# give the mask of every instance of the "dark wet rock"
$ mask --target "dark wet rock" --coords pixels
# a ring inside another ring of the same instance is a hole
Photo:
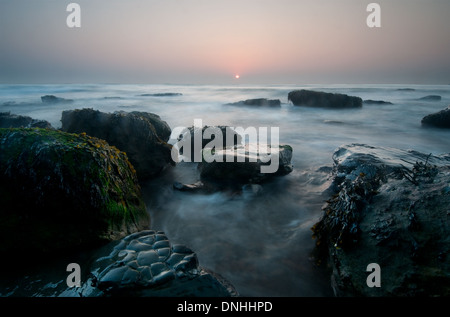
[[[448,208],[450,201],[450,196],[446,189],[450,181],[450,155],[435,156],[414,151],[375,147],[359,144],[354,144],[341,147],[333,154],[334,165],[332,173],[333,183],[330,189],[330,198],[324,207],[322,218],[312,228],[316,242],[317,259],[326,259],[332,268],[332,286],[337,296],[450,296],[450,276],[450,261],[444,260],[442,255],[449,252],[450,238],[448,234],[449,227]],[[367,287],[366,280],[369,274],[366,270],[369,263],[378,263],[381,268],[381,287]]]
[[[379,100],[375,100],[367,99],[369,100],[364,100],[363,102],[364,104],[373,105],[391,105],[392,103],[387,101]]]
[[[450,128],[450,106],[447,108],[436,113],[430,114],[426,116],[421,120],[421,124],[424,126],[428,126],[442,128]]]
[[[418,100],[423,101],[439,101],[443,98],[441,96],[437,95],[428,95],[423,97],[418,99]]]
[[[44,103],[70,103],[74,101],[72,100],[54,96],[55,95],[44,95],[46,96],[41,96],[41,101]]]
[[[220,150],[216,150],[213,154],[210,149],[203,149],[203,162],[199,165],[200,175],[203,182],[216,182],[236,184],[260,183],[275,176],[283,176],[289,174],[294,169],[291,162],[292,156],[292,147],[288,145],[280,145],[276,148],[271,147],[271,145],[267,145],[268,151],[272,155],[271,159],[265,158],[257,151],[257,147],[250,145],[241,145]],[[269,168],[270,164],[272,171],[264,171],[265,168]],[[278,162],[274,159],[278,157]]]
[[[270,107],[280,107],[282,102],[278,99],[274,99],[258,98],[256,99],[249,99],[233,103],[229,103],[226,105],[239,106],[251,106]]]
[[[37,120],[27,116],[18,115],[12,114],[9,112],[0,112],[0,128],[42,128],[53,129],[50,123],[44,120]]]
[[[148,297],[152,296],[163,297],[229,297],[239,295],[234,287],[221,276],[200,266],[196,253],[186,246],[179,244],[172,244],[162,231],[146,230],[126,237],[112,249],[108,255],[99,258],[92,264],[90,276],[79,290],[68,289],[59,296],[81,296],[85,297],[116,296]]]
[[[171,150],[172,146],[166,142],[170,136],[171,129],[166,122],[162,120],[159,116],[151,113],[139,112],[125,112],[121,111],[112,113],[105,113],[91,109],[63,111],[61,122],[63,131],[74,133],[83,133],[105,140],[110,144],[127,153],[129,159],[135,169],[140,180],[153,177],[160,173],[164,168],[170,164],[174,164],[171,157]]]
[[[179,93],[155,93],[151,94],[142,94],[139,96],[154,97],[169,97],[180,96],[183,94]]]
[[[307,106],[311,107],[332,108],[357,108],[362,107],[362,100],[360,97],[350,96],[344,94],[334,93],[328,93],[319,91],[303,90],[290,91],[288,95],[288,100],[292,102],[296,106]]]
[[[149,224],[149,216],[141,196],[141,190],[135,173],[126,155],[102,140],[85,135],[70,134],[55,130],[34,128],[30,129],[20,129],[0,129],[0,196],[2,203],[0,211],[0,250],[2,254],[15,254],[19,257],[48,256],[56,252],[67,251],[80,247],[89,248],[95,245],[120,238],[128,234],[147,228]]]
[[[185,184],[178,182],[174,182],[173,187],[175,189],[180,191],[195,192],[201,191],[205,189],[205,185],[200,181],[197,182],[192,184]]]
[[[178,150],[180,154],[186,157],[190,157],[190,162],[201,162],[201,151],[208,147],[212,147],[211,142],[218,138],[218,142],[217,146],[223,148],[229,146],[238,145],[242,143],[242,138],[240,134],[235,131],[232,127],[226,126],[205,126],[201,128],[191,126],[193,127],[186,128],[184,132],[178,136],[177,140],[182,143],[186,142],[186,146],[190,146],[190,156],[186,153],[184,146]],[[201,139],[201,146],[196,158],[195,146],[195,142],[196,138]],[[208,135],[205,135],[205,132],[208,132]]]

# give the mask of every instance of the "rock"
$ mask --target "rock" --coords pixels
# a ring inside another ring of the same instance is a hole
[[[421,121],[422,126],[429,126],[441,128],[450,128],[450,106],[447,108],[436,113],[430,114],[424,117]]]
[[[368,99],[370,100],[364,100],[363,102],[364,104],[377,105],[392,105],[392,103],[387,101],[379,100],[374,100]]]
[[[280,107],[282,102],[278,99],[274,99],[272,100],[264,98],[260,98],[256,99],[250,99],[233,103],[230,103],[226,105],[239,106],[254,106],[273,107]]]
[[[190,145],[190,162],[196,162],[195,151],[195,137],[198,133],[201,140],[201,147],[200,151],[198,155],[200,162],[201,158],[201,151],[208,146],[211,141],[215,140],[218,136],[222,138],[221,144],[223,148],[228,146],[227,142],[228,138],[232,138],[229,145],[237,145],[241,144],[242,140],[241,135],[234,131],[231,127],[225,126],[205,126],[201,129],[197,127],[191,127],[187,128],[185,132],[179,136],[177,140],[182,143],[184,138]],[[188,156],[182,147],[179,151],[179,154],[186,156]],[[206,138],[205,134],[205,130],[211,132],[211,136]]]
[[[437,95],[427,95],[427,96],[420,98],[417,100],[426,101],[439,101],[443,98],[441,96]]]
[[[16,115],[9,112],[0,112],[0,128],[21,128],[19,127],[28,128],[42,128],[53,129],[50,123],[44,120],[37,120],[27,116]]]
[[[173,187],[175,189],[181,191],[196,192],[205,189],[203,182],[199,181],[198,182],[191,184],[185,184],[178,182],[174,182]]]
[[[450,261],[442,255],[448,253],[450,243],[448,217],[448,207],[450,203],[450,196],[445,190],[450,180],[450,155],[435,156],[413,151],[375,147],[359,144],[353,144],[339,148],[334,154],[333,183],[329,193],[330,198],[325,205],[322,217],[312,228],[316,242],[317,259],[326,259],[332,268],[332,286],[337,296],[450,296]],[[369,273],[365,270],[370,263],[377,263],[381,268],[381,287],[367,287],[366,280]]]
[[[142,94],[139,96],[156,97],[167,97],[180,96],[183,94],[179,93],[156,93],[152,94]]]
[[[174,164],[171,157],[171,150],[172,146],[166,142],[170,136],[170,128],[166,122],[161,120],[160,117],[154,114],[142,112],[123,112],[105,113],[91,109],[75,110],[63,111],[61,120],[62,124],[62,131],[74,133],[83,133],[105,140],[110,144],[127,153],[129,159],[136,170],[139,180],[147,179],[155,176],[161,172],[164,168],[170,164]]]
[[[83,297],[104,296],[163,297],[229,297],[239,295],[234,287],[222,277],[200,266],[196,254],[186,246],[178,244],[171,244],[163,232],[151,230],[145,230],[126,237],[110,251],[109,255],[97,259],[92,265],[90,277],[77,294],[73,294],[73,290],[67,289],[61,296],[76,296],[80,293]],[[134,246],[140,244],[140,249],[136,251]],[[160,240],[163,235],[166,240]],[[160,245],[163,241],[167,244]]]
[[[41,101],[44,103],[70,103],[74,101],[70,99],[66,99],[59,97],[57,97],[53,95],[44,95],[46,96],[41,96]]]
[[[325,108],[355,108],[362,107],[362,99],[359,97],[350,96],[343,94],[333,93],[329,93],[317,91],[303,90],[297,90],[289,92],[288,96],[288,100],[292,102],[296,106],[322,107]]]
[[[149,216],[141,196],[141,191],[134,171],[125,154],[102,140],[85,135],[70,134],[55,130],[33,128],[35,129],[0,129],[0,194],[2,205],[0,212],[0,251],[4,254],[15,254],[19,257],[28,258],[33,255],[43,256],[82,247],[89,247],[120,238],[130,233],[149,227]]]
[[[216,151],[212,154],[210,149],[203,150],[203,161],[199,166],[201,179],[205,182],[222,182],[234,184],[260,183],[274,176],[281,176],[289,174],[293,169],[291,162],[292,156],[292,147],[288,145],[281,145],[277,148],[273,148],[269,145],[267,146],[272,155],[278,155],[278,166],[273,166],[274,170],[271,174],[263,172],[263,166],[266,167],[271,164],[275,164],[274,157],[269,162],[263,162],[261,155],[257,152],[257,148],[252,145],[241,146],[243,145]],[[210,162],[204,158],[209,155],[215,155],[215,158],[222,157],[222,163],[215,159]]]

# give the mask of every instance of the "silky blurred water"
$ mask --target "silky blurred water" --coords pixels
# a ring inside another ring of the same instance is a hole
[[[222,275],[234,284],[240,294],[246,296],[332,296],[328,273],[314,266],[310,256],[314,245],[310,228],[321,217],[321,207],[327,197],[321,194],[327,187],[327,169],[317,169],[332,166],[332,153],[341,145],[355,143],[415,150],[426,153],[441,154],[450,152],[450,131],[444,129],[422,128],[420,122],[425,115],[442,110],[450,103],[450,86],[388,85],[329,85],[325,86],[303,85],[226,86],[164,85],[0,85],[0,112],[6,111],[48,121],[55,127],[60,127],[61,112],[68,109],[91,108],[106,112],[121,111],[145,111],[157,114],[173,128],[193,126],[195,119],[201,119],[204,125],[226,125],[234,127],[279,127],[279,143],[292,145],[294,171],[289,175],[280,177],[262,185],[262,194],[224,192],[212,194],[197,194],[174,191],[172,185],[174,181],[194,184],[199,178],[195,163],[181,163],[153,180],[142,183],[143,194],[151,217],[151,229],[165,231],[172,243],[185,243],[198,254],[200,264]],[[325,109],[297,107],[288,102],[287,96],[290,91],[301,88],[348,94],[366,99],[389,101],[393,104],[373,105],[364,104],[361,109]],[[281,99],[282,104],[280,108],[231,106],[226,104],[251,98]],[[46,104],[41,102],[40,97],[48,94],[67,99],[73,99],[71,103]],[[418,99],[428,95],[441,95],[441,101],[424,101]],[[176,96],[150,97],[142,94],[182,93]]]

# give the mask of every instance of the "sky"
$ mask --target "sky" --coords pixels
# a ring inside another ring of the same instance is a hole
[[[383,1],[347,0],[100,0],[0,0],[0,83],[7,84],[34,83],[152,83],[195,84],[261,83],[270,84],[345,84],[349,83],[450,84],[450,0],[387,0]],[[70,2],[80,4],[81,28],[69,28],[65,22],[69,14],[65,9]],[[370,2],[379,3],[381,28],[368,28],[366,21],[369,14],[366,9]]]

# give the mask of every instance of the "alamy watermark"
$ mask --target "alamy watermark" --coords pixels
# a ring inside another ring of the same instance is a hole
[[[81,6],[77,3],[71,3],[66,6],[66,11],[71,13],[67,16],[66,23],[69,28],[81,28]],[[381,28],[381,6],[377,3],[369,3],[366,8],[366,11],[371,13],[367,16],[366,23],[369,28]]]

